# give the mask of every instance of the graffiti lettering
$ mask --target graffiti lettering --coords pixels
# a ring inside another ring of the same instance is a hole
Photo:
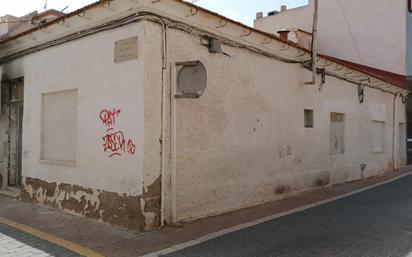
[[[120,131],[116,132],[115,132],[107,134],[103,137],[104,144],[103,145],[105,153],[107,150],[111,150],[113,152],[121,151],[122,149],[124,152],[125,148],[125,141],[123,132]]]
[[[107,127],[106,133],[103,137],[103,144],[102,144],[104,152],[110,152],[109,158],[116,156],[120,156],[126,152],[131,155],[135,155],[136,147],[132,139],[126,139],[122,130],[116,131],[114,127],[116,124],[116,116],[117,118],[122,111],[118,109],[109,110],[105,109],[100,112],[100,120],[102,121],[103,125]]]
[[[116,118],[120,113],[122,111],[119,109],[107,110],[105,109],[100,112],[100,119],[105,126],[107,127],[111,127],[115,126]]]
[[[129,140],[127,144],[127,151],[128,153],[133,155],[135,153],[136,147],[132,140]]]

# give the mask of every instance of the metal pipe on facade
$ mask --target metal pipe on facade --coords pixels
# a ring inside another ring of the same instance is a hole
[[[171,173],[170,177],[171,181],[170,186],[171,186],[170,195],[171,193],[170,202],[171,206],[170,215],[170,223],[175,224],[177,220],[176,203],[176,98],[175,100],[177,78],[175,77],[177,73],[176,64],[171,67],[171,80],[170,95],[171,93],[170,100],[170,130],[171,140],[170,144],[171,150],[170,148],[171,164]]]
[[[165,133],[166,126],[165,128],[166,115],[167,111],[165,109],[166,107],[165,102],[167,97],[166,90],[166,86],[167,54],[167,26],[163,19],[154,15],[153,17],[158,20],[161,26],[162,30],[162,75],[161,82],[162,80],[161,91],[161,127],[160,136],[159,140],[161,145],[161,158],[160,162],[161,184],[161,191],[160,200],[161,204],[160,215],[160,224],[162,228],[164,226],[165,216],[165,190],[166,192],[165,186],[166,170],[165,172],[166,167],[167,159],[166,161],[167,156],[166,151],[165,137],[166,131]]]
[[[393,105],[393,131],[392,136],[393,134],[392,141],[393,139],[392,146],[392,157],[393,169],[395,172],[398,168],[397,157],[396,153],[397,137],[398,139],[397,134],[397,101],[399,94],[395,94],[394,96]]]

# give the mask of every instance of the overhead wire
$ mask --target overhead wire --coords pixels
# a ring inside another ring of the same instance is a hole
[[[311,59],[307,60],[302,60],[291,57],[290,58],[271,52],[260,49],[257,47],[252,45],[241,43],[235,41],[218,35],[204,29],[162,16],[154,12],[144,11],[131,14],[121,18],[110,21],[94,27],[82,30],[60,38],[26,49],[4,56],[0,60],[0,64],[20,57],[29,54],[51,47],[75,40],[104,31],[109,30],[143,20],[145,20],[159,24],[159,19],[162,19],[166,23],[167,27],[183,31],[193,36],[194,35],[200,37],[204,36],[213,37],[219,40],[223,44],[237,48],[243,49],[269,57],[283,62],[295,64],[301,64],[305,66]],[[327,72],[329,75],[343,79],[356,84],[360,84],[359,81],[351,80],[344,76],[335,73]],[[376,88],[366,82],[365,86]]]
[[[243,48],[253,52],[259,53],[271,58],[274,58],[281,61],[291,63],[302,63],[306,61],[299,60],[292,57],[287,57],[265,51],[253,46],[236,42],[232,40],[226,39],[214,33],[182,23],[183,22],[175,21],[170,19],[151,12],[140,12],[138,13],[129,15],[125,17],[114,20],[95,27],[77,32],[64,37],[59,39],[54,40],[45,44],[27,49],[15,54],[11,55],[6,58],[7,59],[13,58],[14,59],[23,54],[31,53],[33,51],[40,51],[37,49],[42,49],[45,47],[50,47],[55,45],[64,43],[70,41],[102,31],[112,29],[121,26],[136,22],[142,19],[142,15],[143,16],[161,17],[169,24],[168,27],[177,29],[194,34],[198,36],[205,35],[219,39],[222,43],[239,48]]]

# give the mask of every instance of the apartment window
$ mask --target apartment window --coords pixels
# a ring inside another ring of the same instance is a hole
[[[385,122],[381,121],[373,121],[372,128],[372,148],[373,152],[378,153],[384,152],[384,132]]]
[[[305,109],[304,112],[304,127],[307,128],[313,128],[314,126],[314,111],[309,109]]]
[[[77,90],[69,90],[42,94],[42,116],[41,139],[41,160],[50,161],[69,163],[75,163],[76,159],[76,141],[77,119]]]
[[[344,114],[340,113],[331,113],[330,118],[330,154],[339,154],[344,153]]]

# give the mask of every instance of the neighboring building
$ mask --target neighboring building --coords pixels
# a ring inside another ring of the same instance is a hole
[[[407,20],[408,14],[407,0],[393,0],[389,1],[375,0],[319,0],[318,43],[318,48],[321,53],[333,56],[342,59],[399,74],[408,75],[406,64],[407,40]],[[254,23],[255,28],[275,34],[282,29],[312,31],[314,0],[309,0],[308,5],[288,10],[284,5],[280,12],[272,12],[263,18],[263,14],[259,13]]]
[[[372,67],[391,73],[391,77],[403,77],[405,85],[412,77],[412,17],[410,0],[393,0],[389,1],[373,0],[319,0],[318,48],[321,53],[355,63]],[[264,18],[263,13],[258,13],[254,22],[254,28],[275,34],[283,30],[290,30],[289,39],[308,49],[311,49],[311,35],[313,20],[314,0],[308,0],[308,4],[297,8],[289,9],[283,5],[280,11],[269,12]],[[412,100],[408,100],[407,114],[408,118],[408,137],[410,142],[408,156],[409,162],[412,162]]]
[[[51,9],[50,9],[40,13],[36,11],[26,15],[22,17],[16,17],[11,15],[7,15],[0,18],[0,38],[6,38],[20,33],[36,27],[40,25],[53,20],[65,14],[64,13]]]
[[[0,52],[2,87],[0,127],[0,173],[3,187],[22,184],[21,199],[51,206],[75,214],[133,229],[148,229],[168,223],[198,219],[264,203],[323,187],[360,179],[392,171],[405,164],[405,96],[408,92],[401,83],[389,75],[368,67],[355,65],[327,56],[319,56],[320,80],[325,80],[322,85],[305,85],[311,78],[311,72],[306,66],[311,57],[308,51],[290,42],[246,26],[186,2],[178,0],[103,0],[35,28],[0,41]]]

